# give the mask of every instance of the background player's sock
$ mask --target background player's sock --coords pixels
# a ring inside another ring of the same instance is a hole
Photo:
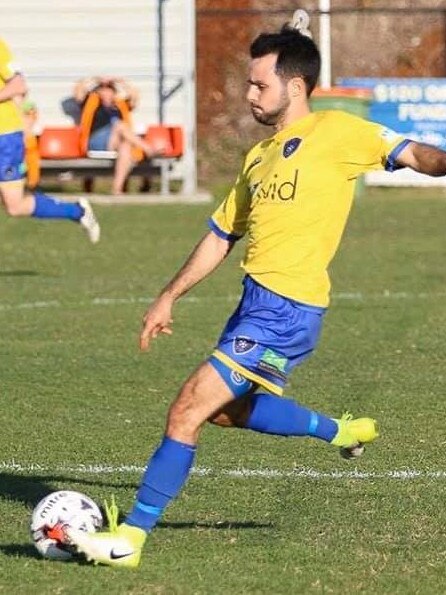
[[[132,510],[126,518],[125,523],[149,531],[154,527],[157,521],[170,501],[178,495],[188,476],[193,463],[196,447],[169,438],[165,436],[160,445],[148,462],[140,487],[137,493],[137,498]]]
[[[75,221],[79,221],[84,214],[84,210],[79,203],[74,203],[59,201],[56,199],[45,194],[34,192],[35,206],[31,217],[47,219],[67,219]]]
[[[292,400],[279,397],[269,394],[256,394],[251,398],[252,408],[246,427],[252,430],[263,433],[286,436],[313,436],[329,442],[333,439],[338,430],[338,425],[334,420],[302,406]]]

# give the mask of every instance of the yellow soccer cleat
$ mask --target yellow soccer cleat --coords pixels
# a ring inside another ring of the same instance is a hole
[[[338,425],[338,432],[330,443],[336,446],[340,447],[341,456],[345,458],[355,458],[361,456],[364,451],[364,444],[373,442],[379,435],[376,419],[368,418],[360,418],[354,419],[350,413],[345,412],[339,420],[335,420]]]
[[[142,549],[147,536],[146,532],[142,529],[124,523],[117,526],[118,509],[113,502],[111,507],[106,506],[106,510],[109,523],[110,531],[106,532],[90,533],[74,529],[68,526],[65,530],[70,543],[81,553],[86,557],[87,561],[91,561],[97,564],[103,564],[116,567],[127,568],[135,568],[139,565]]]

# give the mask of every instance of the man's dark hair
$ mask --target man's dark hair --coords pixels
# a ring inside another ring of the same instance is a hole
[[[302,34],[297,30],[285,25],[279,33],[262,33],[253,41],[250,47],[250,55],[252,59],[259,58],[269,54],[277,54],[276,71],[277,75],[285,80],[289,80],[294,77],[300,77],[304,80],[307,92],[307,97],[311,94],[316,85],[320,72],[321,60],[319,51],[316,45],[310,37]]]

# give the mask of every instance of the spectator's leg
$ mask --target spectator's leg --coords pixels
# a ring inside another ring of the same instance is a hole
[[[142,193],[146,192],[150,192],[152,188],[152,181],[150,177],[148,176],[144,176],[141,178],[141,182],[139,190]]]
[[[94,177],[90,176],[86,177],[84,177],[82,181],[83,190],[85,193],[89,193],[93,192],[94,188],[94,181],[95,181]]]
[[[119,120],[114,123],[110,137],[108,146],[109,150],[118,150],[121,141],[125,140],[132,146],[140,148],[148,158],[152,157],[156,155],[162,154],[162,150],[157,151],[157,150],[153,148],[146,142],[132,131],[126,123],[121,120]]]
[[[117,148],[117,154],[112,190],[112,194],[117,195],[122,194],[124,189],[124,185],[133,166],[132,153],[132,147],[130,143],[124,140],[122,140]]]

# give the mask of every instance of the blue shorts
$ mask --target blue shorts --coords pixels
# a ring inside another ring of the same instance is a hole
[[[21,180],[25,177],[26,170],[25,161],[25,155],[24,136],[22,131],[4,134],[0,134],[0,182],[7,182]]]
[[[241,300],[236,310],[229,319],[224,329],[214,352],[213,356],[248,379],[262,386],[273,393],[281,395],[288,376],[292,369],[306,359],[316,347],[320,335],[325,308],[302,304],[279,295],[261,286],[247,275],[243,281],[244,289]]]
[[[114,124],[110,123],[92,133],[89,138],[88,147],[89,150],[98,151],[103,151],[108,150],[108,145],[112,130]]]

